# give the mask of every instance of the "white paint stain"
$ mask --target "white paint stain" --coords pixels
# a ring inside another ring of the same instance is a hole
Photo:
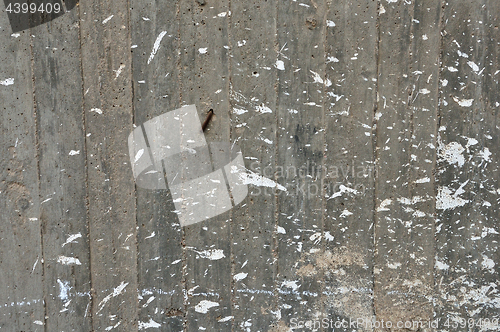
[[[195,252],[200,256],[198,257],[205,258],[211,260],[219,260],[226,257],[222,249],[212,249],[201,251],[194,250],[192,247],[187,248],[190,249]]]
[[[70,156],[78,155],[80,154],[80,150],[71,150],[69,153]]]
[[[323,84],[327,87],[331,86],[332,84],[332,83],[329,79],[323,80],[319,74],[311,70],[310,71],[313,75],[314,83],[318,83]]]
[[[20,33],[15,33],[11,34],[12,37],[16,38],[20,37]]]
[[[277,60],[275,66],[278,70],[280,70],[284,71],[285,69],[284,62],[281,60]]]
[[[354,214],[346,209],[344,209],[342,213],[341,212],[340,217],[344,218],[347,217],[351,215],[352,215]]]
[[[426,177],[419,179],[413,182],[417,184],[428,183],[430,182],[430,178],[429,177]]]
[[[482,261],[481,266],[482,264],[483,269],[490,270],[492,270],[495,266],[495,262],[491,259],[484,255],[482,255]]]
[[[462,187],[469,181],[466,181],[454,194],[451,189],[445,186],[438,188],[438,193],[436,197],[436,208],[442,210],[454,209],[457,207],[463,206],[470,201],[458,196],[463,193]]]
[[[208,310],[215,307],[219,307],[219,303],[211,301],[206,300],[202,300],[199,304],[195,306],[195,310],[196,312],[204,314],[208,313]]]
[[[149,322],[143,322],[139,321],[138,324],[138,328],[139,330],[143,330],[151,328],[160,328],[161,326],[162,325],[156,322],[152,319],[150,318]]]
[[[336,25],[333,21],[329,20],[326,21],[327,27],[335,27]]]
[[[78,258],[70,257],[68,257],[60,255],[58,258],[57,262],[64,265],[81,265],[81,263]]]
[[[233,316],[227,316],[225,317],[220,319],[217,321],[221,323],[226,322],[231,320],[235,317]]]
[[[488,148],[486,146],[483,150],[478,153],[478,154],[483,160],[487,162],[491,162],[490,156],[492,155],[492,154]]]
[[[474,99],[460,99],[456,97],[453,97],[453,100],[459,104],[459,106],[464,107],[471,107],[473,103]]]
[[[465,164],[465,159],[462,153],[466,150],[460,143],[456,142],[452,142],[446,145],[442,144],[440,137],[438,137],[438,153],[439,161],[447,161],[450,165],[457,164],[460,168]]]
[[[447,270],[449,269],[449,265],[445,263],[440,261],[436,258],[435,261],[435,267],[440,270]]]
[[[123,280],[120,285],[115,288],[114,288],[113,292],[106,296],[98,305],[99,309],[98,308],[97,314],[101,311],[110,299],[120,295],[122,294],[126,287],[129,283],[125,283]]]
[[[390,209],[386,207],[388,207],[391,203],[392,205],[392,200],[390,199],[386,199],[382,201],[379,206],[376,210],[378,212],[386,211],[390,211]]]
[[[198,51],[200,54],[206,54],[208,52],[208,48],[199,48]]]
[[[339,191],[333,194],[328,199],[328,200],[331,199],[342,196],[342,195],[346,193],[356,195],[360,193],[356,190],[342,185],[339,186]]]
[[[147,62],[149,64],[153,59],[157,52],[160,48],[160,44],[162,40],[167,33],[167,31],[162,31],[158,36],[154,43],[151,53]]]
[[[270,108],[263,104],[256,106],[256,110],[255,111],[262,114],[268,113],[272,113],[272,110]]]
[[[123,64],[121,64],[118,69],[119,70],[112,70],[114,71],[116,75],[115,76],[115,80],[119,77],[125,67],[125,65]]]
[[[468,61],[467,63],[472,70],[477,73],[478,73],[480,69],[479,68],[477,64],[472,61]]]
[[[94,112],[98,114],[103,114],[103,111],[101,109],[97,108],[93,108],[89,111],[92,112]]]
[[[62,244],[62,248],[63,247],[68,244],[73,243],[77,243],[79,242],[75,242],[75,240],[82,237],[82,234],[80,233],[76,234],[74,234],[69,236],[64,244]]]
[[[13,78],[8,78],[2,81],[0,81],[0,85],[7,86],[12,85],[14,84],[14,80],[16,79]]]
[[[57,279],[57,282],[59,286],[60,290],[58,297],[62,300],[60,301],[66,302],[69,298],[69,292],[71,289],[70,282],[68,281],[62,281],[59,279]]]
[[[287,190],[285,187],[279,184],[272,180],[247,170],[250,173],[244,173],[238,171],[236,166],[232,166],[231,173],[239,173],[239,178],[243,184],[250,184],[255,186],[259,186],[272,188],[276,188],[279,190],[287,192]]]
[[[280,234],[286,234],[286,232],[285,228],[284,228],[281,226],[277,226],[277,233]]]
[[[281,285],[281,287],[289,288],[295,291],[301,286],[297,284],[297,281],[283,281]]]
[[[144,149],[140,149],[136,154],[134,158],[134,163],[135,163],[141,158],[144,153],[145,150]]]
[[[388,266],[387,267],[391,269],[399,269],[397,268],[401,267],[402,264],[400,263],[390,263],[386,265]]]
[[[240,281],[244,279],[248,276],[248,273],[240,272],[242,273],[239,273],[235,275],[234,275],[233,279],[236,281]]]
[[[108,17],[102,21],[102,24],[105,24],[115,16],[113,15],[112,15]]]

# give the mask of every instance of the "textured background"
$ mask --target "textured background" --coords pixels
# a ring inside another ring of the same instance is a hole
[[[500,137],[498,81],[500,77],[500,3],[496,0],[293,0],[289,1],[181,0],[86,0],[56,20],[13,35],[3,7],[0,16],[0,331],[289,331],[295,320],[374,318],[394,321],[441,319],[438,331],[500,331],[498,326],[456,328],[443,326],[460,318],[499,318],[500,300],[499,261]],[[251,193],[239,207],[210,220],[181,229],[168,191],[147,191],[134,186],[126,139],[135,125],[186,104],[196,104],[202,120],[210,107],[216,111],[206,135],[207,141],[235,141],[242,149],[247,168],[274,181],[267,187],[259,180],[249,187]],[[303,170],[296,177],[280,171],[288,167]]]

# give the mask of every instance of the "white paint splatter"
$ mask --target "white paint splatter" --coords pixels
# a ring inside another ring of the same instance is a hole
[[[438,157],[441,159],[438,161],[447,161],[450,165],[457,164],[460,168],[465,164],[465,159],[462,153],[466,150],[460,143],[456,142],[452,142],[444,146],[441,140],[438,136]]]
[[[265,113],[272,113],[272,110],[270,108],[263,104],[256,106],[256,110],[255,110],[256,112],[264,114]]]
[[[76,234],[74,234],[69,236],[64,244],[62,244],[62,248],[63,247],[68,244],[73,243],[77,243],[79,242],[75,242],[75,240],[82,237],[82,234],[80,233]]]
[[[157,52],[160,48],[160,44],[162,40],[167,33],[167,31],[162,31],[158,36],[155,42],[154,43],[151,53],[147,62],[149,64],[153,59]]]
[[[455,209],[453,208],[463,206],[470,201],[466,200],[458,196],[463,192],[462,188],[469,181],[467,181],[454,193],[452,193],[452,190],[445,186],[438,188],[438,193],[436,197],[436,208],[442,210]]]
[[[477,73],[480,70],[477,64],[476,64],[472,61],[468,61],[467,63],[472,70]]]
[[[229,321],[235,317],[233,316],[227,316],[225,317],[220,319],[217,321],[221,323]]]
[[[295,291],[296,290],[301,286],[297,284],[297,281],[283,281],[281,285],[281,287],[284,287],[289,288]]]
[[[89,111],[92,112],[94,112],[98,114],[103,114],[103,111],[101,109],[97,108],[93,108]]]
[[[335,62],[333,63],[338,63],[339,61],[339,59],[333,56],[329,56],[327,58],[327,62],[325,63]]]
[[[147,239],[149,239],[155,237],[155,235],[156,235],[154,231],[148,236],[144,238]]]
[[[458,103],[461,107],[471,107],[473,103],[474,99],[460,99],[456,97],[453,97],[453,100]]]
[[[115,16],[113,15],[112,15],[108,17],[102,21],[102,24],[105,24]]]
[[[448,70],[451,72],[458,72],[458,69],[455,68],[450,66],[449,68],[448,66]]]
[[[339,191],[333,194],[327,200],[342,196],[342,194],[347,193],[356,195],[360,193],[356,190],[342,185],[339,186]]]
[[[386,199],[382,201],[380,205],[376,210],[378,212],[386,211],[390,211],[390,209],[386,207],[388,207],[391,203],[392,205],[392,200],[390,199]]]
[[[45,324],[41,321],[37,320],[33,322],[34,324],[43,326]]]
[[[233,108],[233,113],[239,115],[241,115],[248,112],[247,110],[243,109]]]
[[[344,209],[342,213],[341,212],[340,217],[344,218],[348,216],[352,215],[354,214],[346,209]]]
[[[69,298],[69,292],[71,289],[70,282],[68,281],[62,281],[59,279],[57,279],[57,282],[59,286],[60,290],[59,296],[58,297],[64,302],[66,302]]]
[[[206,300],[202,300],[199,304],[195,306],[195,310],[196,312],[204,314],[208,313],[208,310],[215,307],[219,307],[219,303],[211,301]]]
[[[64,265],[81,265],[81,263],[78,258],[70,257],[68,257],[60,255],[58,258],[57,262]]]
[[[393,269],[399,269],[397,268],[401,267],[402,264],[400,263],[388,263],[387,266],[388,268]]]
[[[129,283],[125,283],[123,280],[120,285],[115,288],[114,288],[113,292],[106,296],[98,305],[99,309],[98,308],[97,314],[103,309],[106,304],[110,299],[120,295],[122,294],[126,287]]]
[[[428,183],[430,182],[430,178],[429,177],[426,177],[419,179],[413,182],[417,184]]]
[[[319,74],[311,70],[310,71],[313,75],[314,83],[318,83],[323,84],[327,87],[331,86],[332,84],[332,82],[328,79],[326,79],[326,81],[323,80]]]
[[[231,173],[239,173],[239,178],[242,182],[244,184],[249,184],[257,186],[267,187],[272,188],[277,188],[278,190],[285,191],[286,193],[287,189],[285,187],[268,178],[264,177],[250,171],[247,171],[250,173],[244,173],[237,170],[235,172],[234,168],[238,168],[236,166],[232,166]]]
[[[208,52],[208,48],[199,48],[198,51],[200,54],[206,54]]]
[[[78,155],[80,154],[80,150],[71,150],[69,153],[70,156]]]
[[[8,78],[2,81],[0,81],[0,85],[6,86],[13,85],[15,80],[14,78]]]
[[[280,234],[286,234],[286,232],[285,228],[281,227],[282,226],[277,226],[277,233]]]
[[[134,163],[138,163],[136,162],[141,158],[144,153],[145,150],[144,149],[140,149],[136,154],[134,159]]]
[[[242,273],[239,273],[235,275],[234,275],[233,279],[236,281],[240,281],[244,279],[248,276],[248,273],[240,272]]]
[[[484,161],[491,162],[490,156],[492,155],[492,154],[488,148],[486,146],[483,150],[478,153],[478,154]]]
[[[329,20],[327,20],[326,23],[327,23],[327,27],[335,27],[336,25],[333,21]]]
[[[190,249],[197,253],[200,256],[198,257],[205,258],[211,260],[218,260],[226,257],[222,249],[212,249],[201,251],[194,250],[194,249],[190,247],[187,249]]]
[[[20,33],[15,33],[11,34],[12,37],[16,38],[20,37]]]
[[[122,72],[122,71],[125,67],[125,65],[123,64],[121,64],[118,69],[119,70],[112,70],[116,73],[115,78],[115,80],[119,77]]]
[[[495,264],[495,262],[491,259],[484,255],[482,255],[483,259],[481,264],[483,268],[484,269],[488,270],[492,270],[494,268]]]
[[[284,62],[281,60],[277,60],[275,66],[278,70],[285,70]]]
[[[138,324],[138,329],[141,330],[147,329],[150,328],[160,328],[161,326],[162,325],[156,322],[151,318],[150,318],[149,322],[143,322],[139,321]]]
[[[436,258],[435,261],[435,267],[440,270],[448,270],[449,266],[449,265],[445,263],[440,261]]]

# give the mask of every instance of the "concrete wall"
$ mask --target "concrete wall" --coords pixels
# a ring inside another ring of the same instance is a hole
[[[0,331],[280,331],[301,330],[299,321],[327,322],[318,331],[417,331],[417,327],[397,328],[398,322],[439,320],[439,324],[419,331],[500,331],[499,231],[500,173],[499,97],[500,59],[500,2],[493,0],[310,0],[304,1],[236,0],[87,0],[50,22],[13,33],[5,10],[0,13]],[[216,112],[205,134],[207,141],[228,141],[240,145],[251,178],[248,197],[235,208],[212,219],[181,228],[169,190],[143,190],[134,184],[127,142],[129,132],[151,118],[188,104],[195,104],[202,120],[209,108]],[[364,319],[391,322],[393,327],[336,324]],[[484,326],[484,318],[498,321]]]

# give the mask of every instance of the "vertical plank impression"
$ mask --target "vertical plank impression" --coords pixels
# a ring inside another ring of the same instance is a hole
[[[179,72],[181,105],[195,104],[202,122],[205,118],[208,110],[213,109],[215,114],[205,134],[207,142],[216,141],[230,141],[228,50],[229,46],[228,31],[228,21],[229,9],[227,0],[214,2],[181,0],[179,12],[180,64]],[[231,301],[231,211],[199,223],[184,227],[185,263],[185,284],[187,295],[186,328],[189,332],[205,329],[209,331],[230,330],[232,326]]]
[[[375,233],[374,294],[375,311],[377,320],[390,321],[395,327],[399,320],[404,323],[416,321],[429,322],[433,317],[432,297],[433,291],[434,223],[434,174],[438,95],[439,40],[440,4],[434,1],[407,2],[401,1],[396,3],[380,2],[379,15],[380,40],[379,45],[379,59],[378,108],[375,116],[377,128],[376,132],[377,164]]]
[[[55,21],[30,29],[33,36],[33,58],[35,99],[37,112],[37,130],[39,154],[40,188],[40,196],[42,200],[40,220],[43,232],[44,282],[46,309],[46,329],[51,331],[62,330],[91,330],[90,293],[91,284],[87,219],[85,139],[78,13],[75,9]]]
[[[84,99],[86,134],[86,152],[88,176],[88,209],[90,229],[91,259],[93,301],[92,306],[93,328],[99,330],[113,326],[128,331],[137,330],[138,301],[137,294],[136,220],[135,187],[130,164],[127,143],[128,136],[132,129],[132,101],[130,37],[129,32],[128,1],[80,2],[82,57],[84,85]]]
[[[138,259],[139,321],[143,324],[160,325],[162,330],[175,331],[182,331],[184,318],[184,290],[182,264],[182,233],[180,225],[174,212],[175,208],[169,191],[165,190],[154,191],[137,187]],[[178,58],[178,26],[176,1],[157,2],[134,0],[131,3],[131,22],[133,67],[134,113],[134,123],[139,126],[151,118],[179,108],[179,86],[177,66]]]
[[[321,270],[325,279],[325,313],[332,322],[371,321],[373,314],[373,208],[375,180],[373,118],[376,105],[377,71],[377,4],[370,0],[362,1],[345,0],[330,4],[327,17],[326,80],[325,120],[327,124],[324,181],[326,214],[324,228],[325,234],[324,239],[325,251],[316,256],[315,270]],[[363,330],[371,330],[369,326]]]
[[[274,66],[277,58],[276,45],[276,6],[274,2],[256,0],[247,2],[235,1],[231,2],[230,30],[231,64],[230,90],[231,98],[231,140],[241,147],[248,171],[270,179],[274,179],[276,140],[276,92],[275,87],[277,76]],[[274,246],[275,230],[275,197],[276,187],[250,186],[249,197],[233,211],[232,245],[233,265],[233,312],[235,329],[266,330],[276,319],[274,288],[276,270]]]
[[[499,169],[500,140],[499,113],[500,99],[498,95],[500,66],[499,44],[500,4],[496,1],[484,1],[473,2],[457,1],[444,3],[444,11],[440,100],[440,123],[438,139],[437,199],[436,204],[437,212],[435,273],[436,285],[436,315],[441,329],[451,331],[479,331],[498,330],[500,296],[498,294],[500,283],[498,278],[500,257],[498,245],[500,229],[498,224],[500,184]]]
[[[36,143],[36,126],[33,103],[30,39],[29,31],[22,32],[17,36],[11,36],[7,15],[0,15],[0,22],[0,137],[0,279],[0,329],[8,331],[44,331],[43,274],[41,240],[41,228],[39,220],[40,203]]]
[[[276,191],[277,198],[278,274],[276,286],[279,296],[277,309],[281,311],[281,326],[296,327],[296,320],[322,320],[321,294],[322,278],[307,273],[310,264],[314,264],[314,254],[320,250],[323,224],[322,175],[316,171],[323,166],[324,138],[325,126],[323,116],[323,109],[325,81],[325,47],[326,1],[316,1],[306,6],[291,1],[279,3],[277,13],[279,55],[274,66],[278,73],[278,111],[277,150],[276,165],[282,169],[276,176],[277,182],[288,191]]]

